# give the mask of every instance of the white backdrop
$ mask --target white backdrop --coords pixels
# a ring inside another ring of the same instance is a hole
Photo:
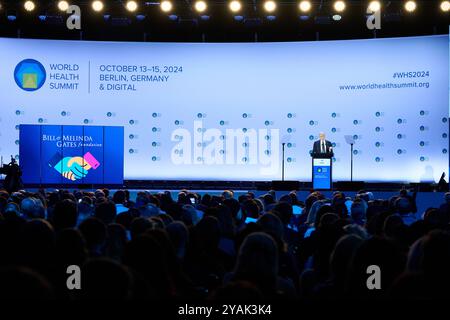
[[[321,130],[335,145],[334,180],[347,180],[350,174],[350,146],[345,143],[344,135],[353,135],[356,140],[354,155],[354,179],[370,181],[421,181],[438,180],[442,172],[448,172],[448,36],[410,38],[286,43],[224,43],[218,44],[154,43],[130,43],[0,39],[0,153],[6,162],[10,155],[19,155],[18,124],[56,124],[117,125],[125,127],[125,179],[254,180],[273,180],[281,177],[280,141],[286,141],[286,179],[311,180],[311,161],[308,153]],[[36,61],[19,64],[28,58]]]

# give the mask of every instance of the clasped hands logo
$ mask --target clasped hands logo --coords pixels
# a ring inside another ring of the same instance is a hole
[[[86,152],[83,157],[79,156],[74,156],[62,157],[58,151],[49,161],[49,166],[54,168],[57,171],[65,178],[72,181],[78,180],[84,178],[88,173],[90,169],[96,169],[101,165],[97,160],[90,152]]]

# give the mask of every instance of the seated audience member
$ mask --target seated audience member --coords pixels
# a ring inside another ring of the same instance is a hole
[[[55,298],[55,293],[51,284],[47,279],[37,272],[29,268],[17,266],[6,267],[0,268],[0,298],[3,302],[10,300],[30,301],[49,300]]]
[[[65,199],[57,203],[54,208],[53,213],[52,223],[54,228],[58,232],[66,228],[73,228],[77,225],[78,219],[78,208],[77,204],[73,201],[69,199]]]
[[[417,218],[412,206],[411,203],[410,199],[409,199],[405,197],[398,197],[394,202],[395,213],[396,211],[401,216],[403,220],[406,225],[410,225],[416,221],[417,221]]]
[[[291,204],[287,202],[282,201],[280,200],[273,208],[272,212],[279,217],[284,227],[284,231],[283,240],[291,247],[297,245],[299,240],[299,236],[297,228],[295,225],[291,224],[291,222],[293,215],[293,209]]]
[[[267,212],[271,211],[273,207],[276,203],[272,194],[268,193],[259,197],[259,199],[263,201],[264,209],[265,212]]]
[[[351,264],[354,255],[356,251],[363,242],[365,240],[356,235],[345,235],[339,239],[330,255],[330,276],[324,283],[320,284],[313,289],[315,295],[320,298],[342,298],[346,293],[347,280],[350,276]]]
[[[450,192],[446,192],[444,196],[444,203],[440,205],[439,209],[440,213],[441,218],[442,216],[443,221],[446,225],[450,223]]]
[[[254,285],[262,294],[265,299],[270,298],[274,299],[279,296],[289,298],[295,297],[295,289],[292,284],[282,279],[278,276],[279,270],[279,264],[278,247],[274,239],[266,233],[252,233],[245,239],[240,248],[234,271],[230,276],[229,280],[233,281],[246,281]]]
[[[182,206],[180,203],[172,202],[166,205],[164,209],[165,213],[169,215],[175,220],[180,220],[183,214],[183,211]]]
[[[117,206],[118,205],[111,201],[106,200],[100,203],[95,207],[95,211],[94,215],[106,225],[113,222],[115,220],[117,213]],[[127,211],[128,211],[128,209],[124,211],[120,211],[120,213]]]
[[[149,217],[158,215],[161,213],[158,207],[158,206],[153,203],[150,202],[150,197],[145,193],[141,193],[137,196],[136,203],[136,207],[139,211],[140,212],[140,216],[149,218]]]
[[[448,289],[450,285],[450,235],[448,232],[440,230],[433,230],[422,238],[422,256],[420,260],[419,268],[420,272],[424,275],[424,279],[426,284],[426,294],[428,298],[446,299],[450,298],[450,293]]]
[[[352,222],[363,227],[366,222],[366,218],[367,204],[364,200],[356,200],[352,203],[351,207],[351,211],[350,215],[351,215]]]
[[[90,257],[98,257],[103,255],[103,250],[106,238],[106,227],[104,223],[99,219],[95,217],[90,217],[82,222],[78,227],[84,238],[86,242],[86,246]]]
[[[216,217],[205,215],[201,221],[194,227],[190,231],[190,238],[188,250],[185,259],[185,271],[192,280],[200,286],[212,290],[218,287],[221,283],[223,276],[226,272],[225,267],[227,257],[219,250],[220,236],[220,224]]]
[[[146,232],[147,230],[152,229],[154,224],[147,218],[139,217],[135,217],[132,221],[130,225],[130,235],[131,239],[135,239],[138,236]]]
[[[351,263],[350,276],[348,281],[347,292],[352,298],[378,298],[387,297],[395,281],[402,273],[405,268],[406,256],[404,256],[394,241],[379,237],[373,237],[365,241],[359,246],[354,255]],[[370,290],[367,285],[367,267],[373,265],[378,266],[382,273],[380,280],[380,289],[376,290]]]
[[[225,199],[229,199],[234,198],[234,192],[231,190],[224,190],[222,193],[223,198]]]
[[[252,200],[246,200],[246,201],[242,203],[242,207],[241,208],[243,217],[248,221],[256,222],[260,215],[260,208],[258,204],[255,200],[251,199]]]
[[[328,212],[332,212],[332,209],[330,200],[326,199],[322,199],[320,200],[314,201],[308,211],[308,214],[305,220],[306,225],[310,226],[314,226],[315,223],[317,219],[317,212],[322,208],[320,207],[326,206]]]
[[[15,216],[17,217],[21,216],[19,205],[13,202],[9,202],[5,207],[3,211],[3,215],[5,218],[9,216]]]
[[[115,192],[112,199],[115,204],[116,209],[116,213],[118,214],[122,212],[128,211],[128,207],[126,206],[127,200],[127,195],[125,191],[123,190],[119,190]]]
[[[200,221],[203,216],[203,211],[198,210],[193,206],[189,204],[182,206],[182,211],[183,211],[181,219],[185,225],[189,227],[195,225]]]
[[[418,212],[417,211],[416,196],[417,198],[417,191],[414,190],[411,196],[406,189],[402,189],[399,193],[399,197],[408,199],[410,203],[411,212],[414,213]]]
[[[118,214],[115,219],[115,222],[121,224],[128,232],[130,229],[131,223],[133,220],[135,218],[140,216],[140,214],[139,210],[135,208],[132,208],[127,211],[119,214]]]
[[[94,215],[94,207],[92,199],[88,197],[83,197],[81,202],[78,205],[78,214],[77,225],[78,225],[84,220]]]
[[[122,259],[123,263],[131,269],[134,278],[133,289],[134,294],[133,298],[142,299],[152,299],[156,300],[167,299],[173,296],[175,291],[167,267],[163,249],[159,243],[151,236],[147,234],[140,234],[127,243],[124,249],[124,253]]]
[[[176,255],[179,260],[183,261],[188,247],[189,239],[189,231],[185,224],[179,221],[175,221],[167,225],[166,230],[173,245],[174,246]]]
[[[116,299],[125,300],[130,299],[132,296],[133,279],[131,274],[128,269],[116,261],[105,258],[97,258],[89,260],[82,268],[81,273],[83,275],[81,278],[81,283],[80,298],[90,300],[100,300],[109,299],[118,300]]]
[[[44,219],[45,217],[45,210],[41,201],[42,200],[32,197],[27,197],[22,200],[20,204],[22,216],[26,219],[30,219],[39,218]]]
[[[54,253],[55,247],[55,233],[53,228],[48,221],[41,219],[33,219],[24,223],[20,231],[18,241],[18,250],[17,254],[18,258],[18,263],[23,266],[32,268],[33,270],[37,271],[48,279],[53,274],[55,262],[55,257]]]
[[[446,230],[448,226],[449,225],[445,214],[440,210],[436,208],[429,208],[424,212],[423,216],[423,220],[427,225],[430,230],[435,229],[441,229]]]
[[[257,223],[261,228],[262,231],[268,234],[273,237],[277,244],[279,251],[279,276],[288,281],[298,289],[298,285],[299,273],[295,260],[294,253],[295,255],[295,249],[290,249],[286,244],[283,236],[285,231],[283,223],[278,216],[272,213],[266,213],[259,218]]]
[[[110,190],[106,188],[102,188],[104,189],[101,189],[103,193],[105,198],[108,200],[110,199]]]
[[[97,201],[100,200],[104,200],[108,197],[104,194],[106,193],[101,189],[97,189],[94,193],[95,198]]]
[[[58,266],[63,269],[64,277],[66,277],[66,270],[67,266],[72,265],[76,265],[80,266],[84,264],[88,257],[88,252],[86,248],[86,243],[80,231],[72,228],[66,228],[68,229],[61,230],[56,236],[55,253]]]
[[[347,200],[343,192],[335,192],[333,196],[331,205],[332,207],[333,212],[338,215],[341,219],[345,219],[347,218],[349,213],[346,204],[346,200]]]
[[[123,250],[126,244],[127,240],[127,233],[125,228],[121,225],[117,223],[110,223],[106,229],[106,239],[104,249],[104,255],[109,258],[118,262],[120,262],[121,258],[123,254]]]
[[[238,200],[237,200],[233,198],[232,199],[228,199],[224,200],[224,204],[230,211],[230,212],[233,222],[236,231],[241,229],[244,222],[244,218],[242,216],[241,206]]]
[[[406,225],[404,223],[402,218],[398,214],[394,214],[387,217],[384,223],[383,230],[383,234],[385,238],[393,240],[401,249],[407,252],[408,242],[408,237]]]

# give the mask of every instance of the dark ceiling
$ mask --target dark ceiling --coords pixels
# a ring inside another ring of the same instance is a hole
[[[67,30],[66,25],[67,14],[58,10],[56,1],[35,0],[36,8],[33,12],[26,12],[23,7],[24,1],[0,1],[2,6],[0,10],[0,36],[5,37],[130,41],[230,42],[277,41],[297,41],[370,38],[375,37],[394,37],[439,34],[447,34],[450,17],[450,12],[441,12],[440,7],[441,1],[427,0],[416,1],[417,9],[412,13],[407,13],[403,8],[405,1],[382,1],[381,20],[381,29],[374,31],[366,27],[366,12],[368,1],[346,1],[346,8],[339,22],[332,19],[334,1],[312,1],[312,10],[307,20],[300,19],[300,12],[298,8],[298,1],[277,1],[276,20],[269,20],[263,8],[263,0],[241,1],[243,5],[242,20],[237,21],[229,10],[227,1],[207,1],[208,7],[206,14],[210,19],[204,20],[193,8],[193,1],[184,0],[172,1],[174,7],[172,19],[160,10],[159,1],[138,1],[139,9],[132,14],[125,9],[125,1],[104,0],[105,8],[101,13],[94,12],[91,7],[91,1],[68,1],[81,7],[81,30]]]

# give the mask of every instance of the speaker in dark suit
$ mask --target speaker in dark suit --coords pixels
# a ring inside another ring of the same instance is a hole
[[[334,154],[332,144],[331,142],[325,139],[325,134],[321,132],[319,135],[319,140],[315,141],[313,145],[313,149],[312,156],[315,157],[333,157]]]

